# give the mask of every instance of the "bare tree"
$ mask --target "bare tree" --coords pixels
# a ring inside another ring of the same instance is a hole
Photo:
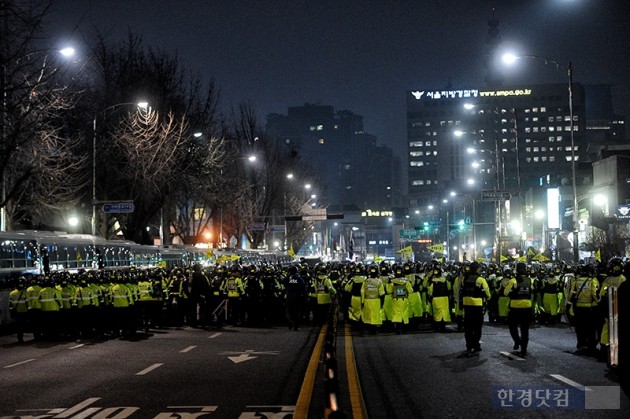
[[[86,162],[79,149],[80,143],[64,130],[66,112],[74,106],[77,97],[63,83],[64,75],[55,50],[39,48],[44,22],[52,2],[26,2],[5,0],[0,3],[0,60],[1,68],[0,87],[3,97],[1,108],[0,168],[2,188],[0,207],[6,210],[8,229],[23,223],[29,224],[36,215],[45,215],[78,202],[80,188],[85,182],[81,169]]]
[[[208,195],[208,186],[202,178],[212,173],[221,153],[222,124],[218,109],[219,94],[213,83],[203,84],[199,77],[183,67],[177,57],[160,50],[145,46],[141,38],[130,33],[124,42],[112,44],[104,34],[96,34],[93,51],[96,65],[95,96],[100,109],[105,109],[118,103],[123,104],[146,100],[153,111],[130,125],[127,117],[120,114],[112,115],[100,125],[99,136],[112,140],[99,142],[98,162],[99,172],[98,196],[101,200],[134,199],[136,210],[132,216],[116,218],[126,222],[125,237],[144,242],[148,223],[162,223],[167,234],[172,229],[186,243],[206,228],[210,211],[205,211]],[[160,115],[167,115],[162,122],[155,121]],[[200,139],[193,136],[198,131],[204,134]],[[122,125],[125,135],[119,135]]]

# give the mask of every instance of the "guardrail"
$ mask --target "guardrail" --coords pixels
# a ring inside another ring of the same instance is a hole
[[[338,401],[339,396],[338,364],[336,354],[336,346],[338,312],[339,308],[336,299],[331,306],[328,314],[327,325],[327,331],[323,350],[323,354],[325,369],[325,395],[326,401],[325,418],[335,419],[348,417],[340,409]]]

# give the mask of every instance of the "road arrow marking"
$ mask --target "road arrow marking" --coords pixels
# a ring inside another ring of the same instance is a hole
[[[257,356],[251,356],[248,354],[245,353],[238,356],[229,356],[228,359],[235,363],[239,363],[243,362],[257,358]]]
[[[227,357],[235,363],[238,363],[257,358],[257,356],[252,355],[278,355],[280,351],[264,351],[247,350],[243,351],[230,351],[219,353],[219,355],[229,355]],[[238,355],[236,356],[229,356],[230,355]]]

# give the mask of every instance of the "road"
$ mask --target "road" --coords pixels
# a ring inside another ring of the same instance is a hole
[[[317,368],[307,417],[324,417],[325,390],[324,364],[317,350],[321,343],[322,330],[318,327],[303,327],[297,332],[278,326],[269,328],[226,327],[221,329],[172,328],[159,330],[133,340],[110,339],[79,342],[33,342],[17,345],[14,336],[0,336],[0,418],[29,417],[102,418],[291,418],[304,393],[312,364]],[[485,323],[482,341],[483,350],[477,358],[463,358],[464,338],[460,332],[434,333],[426,326],[402,335],[385,332],[374,335],[354,330],[342,322],[337,326],[336,352],[339,359],[339,408],[349,417],[396,418],[451,417],[629,417],[630,403],[626,395],[618,391],[616,376],[608,371],[606,364],[593,358],[574,355],[575,336],[567,326],[539,327],[532,330],[528,358],[522,359],[511,354],[511,341],[506,326]],[[588,392],[603,387],[617,389],[620,409],[606,410],[513,409],[497,406],[497,389],[521,388],[552,389],[585,386]],[[350,391],[354,383],[361,383],[358,396]],[[361,410],[360,399],[364,401],[366,411]]]

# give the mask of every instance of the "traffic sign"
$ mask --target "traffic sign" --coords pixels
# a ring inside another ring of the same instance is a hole
[[[511,199],[511,195],[509,192],[501,191],[484,191],[482,192],[481,193],[481,200],[486,201],[505,201]]]
[[[135,207],[133,202],[114,202],[112,203],[105,203],[102,207],[102,211],[105,213],[130,213],[134,212]]]
[[[399,231],[401,240],[402,239],[416,239],[420,238],[423,232],[422,230],[410,229],[402,229],[400,230]]]
[[[464,223],[467,225],[471,225],[472,223],[472,219],[471,217],[467,217],[464,219]]]

